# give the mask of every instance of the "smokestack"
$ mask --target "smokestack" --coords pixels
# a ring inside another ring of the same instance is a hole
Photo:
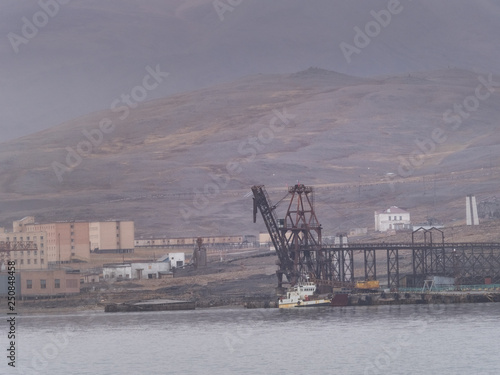
[[[466,200],[466,224],[469,225],[479,225],[479,222],[477,208],[476,197],[473,195],[467,195]]]

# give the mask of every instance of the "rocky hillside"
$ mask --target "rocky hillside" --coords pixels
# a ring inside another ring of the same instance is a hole
[[[250,234],[265,230],[262,222],[252,225],[250,186],[264,183],[275,203],[284,197],[287,186],[298,182],[315,186],[317,213],[326,233],[358,227],[373,227],[373,211],[393,205],[409,209],[416,223],[431,217],[447,223],[465,220],[465,194],[474,193],[479,200],[498,194],[500,150],[500,135],[498,131],[500,78],[456,69],[371,78],[359,78],[314,68],[293,74],[250,76],[234,82],[133,105],[122,100],[113,110],[98,112],[4,144],[0,151],[0,220],[8,227],[11,220],[34,214],[40,221],[74,219],[134,219],[138,235],[190,236],[226,234]],[[285,210],[283,203],[277,212]]]

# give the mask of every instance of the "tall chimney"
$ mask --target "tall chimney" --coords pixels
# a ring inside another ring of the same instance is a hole
[[[467,195],[466,200],[466,224],[469,225],[479,225],[479,222],[477,208],[476,197],[473,195]]]

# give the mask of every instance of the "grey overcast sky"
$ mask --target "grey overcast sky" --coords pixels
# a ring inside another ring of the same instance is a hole
[[[98,110],[107,109],[119,98],[143,83],[149,67],[170,74],[158,86],[151,81],[145,82],[151,89],[135,92],[147,94],[146,100],[163,97],[178,92],[199,88],[253,74],[297,72],[312,66],[354,75],[371,76],[458,67],[478,72],[500,74],[500,0],[361,0],[357,1],[333,0],[99,0],[45,0],[35,1],[1,0],[0,10],[0,143],[23,136]]]

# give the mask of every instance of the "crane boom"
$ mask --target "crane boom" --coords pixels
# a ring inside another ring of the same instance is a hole
[[[293,283],[298,278],[294,271],[293,261],[289,256],[289,254],[285,240],[280,231],[277,223],[277,219],[274,211],[275,207],[271,203],[268,195],[263,185],[255,186],[251,187],[254,197],[254,223],[256,219],[257,208],[261,214],[279,259],[279,268],[277,272],[278,278],[278,287],[282,288],[282,276],[285,275],[288,281]]]

